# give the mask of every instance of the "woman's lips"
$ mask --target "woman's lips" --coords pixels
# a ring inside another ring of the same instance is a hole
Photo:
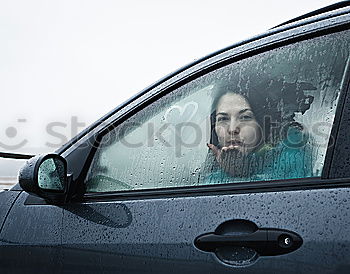
[[[228,142],[226,142],[226,146],[229,147],[231,147],[236,148],[241,147],[243,146],[243,142],[236,140],[232,140]]]

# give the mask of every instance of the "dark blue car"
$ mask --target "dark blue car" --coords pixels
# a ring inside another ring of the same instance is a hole
[[[289,21],[249,40],[233,45],[203,58],[158,81],[103,117],[53,154],[31,157],[19,173],[19,183],[10,190],[0,192],[0,273],[254,273],[350,273],[350,91],[350,2],[344,1]]]

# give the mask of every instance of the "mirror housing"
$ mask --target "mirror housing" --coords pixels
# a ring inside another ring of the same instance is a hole
[[[68,202],[68,195],[72,176],[67,176],[67,162],[62,156],[55,154],[48,154],[32,157],[34,158],[29,159],[19,172],[19,183],[23,190],[29,193],[43,198],[47,201],[54,204],[60,204]]]

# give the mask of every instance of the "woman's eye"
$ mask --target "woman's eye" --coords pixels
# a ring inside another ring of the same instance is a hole
[[[228,119],[228,117],[222,116],[218,117],[217,116],[217,120],[218,122],[223,121],[227,121]]]
[[[253,116],[249,115],[244,115],[240,117],[240,119],[245,121],[249,121],[253,119]]]

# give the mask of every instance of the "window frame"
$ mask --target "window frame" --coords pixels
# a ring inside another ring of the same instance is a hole
[[[77,170],[80,174],[75,176],[76,186],[77,190],[80,194],[78,200],[82,199],[93,199],[104,197],[108,199],[127,197],[148,197],[168,195],[172,197],[179,195],[185,196],[189,193],[190,196],[208,193],[221,193],[229,191],[237,192],[246,191],[253,191],[262,192],[274,189],[293,189],[300,188],[302,184],[305,187],[321,187],[332,182],[338,184],[339,180],[335,179],[325,182],[328,178],[332,161],[334,147],[328,148],[325,159],[323,172],[321,177],[292,179],[286,180],[277,180],[272,184],[266,181],[218,185],[212,186],[198,186],[157,189],[124,191],[93,193],[84,193],[83,186],[88,170],[91,164],[99,142],[106,133],[123,123],[126,120],[142,109],[187,83],[203,75],[227,65],[263,52],[265,52],[302,41],[350,29],[350,14],[340,15],[339,20],[328,19],[313,23],[309,27],[308,31],[305,31],[305,26],[279,31],[273,35],[261,38],[226,51],[220,52],[214,57],[210,56],[199,63],[195,63],[192,67],[181,69],[172,77],[139,94],[134,97],[126,104],[116,109],[99,120],[100,125],[87,131],[86,136],[80,137],[86,140],[79,145],[85,144],[84,149],[78,150],[74,143],[69,147],[64,147],[57,152],[67,158],[68,164],[72,166],[71,170]],[[340,96],[335,114],[331,135],[335,137],[339,127],[345,98],[348,91],[348,85],[340,92]],[[84,159],[78,163],[76,163],[77,159]]]

